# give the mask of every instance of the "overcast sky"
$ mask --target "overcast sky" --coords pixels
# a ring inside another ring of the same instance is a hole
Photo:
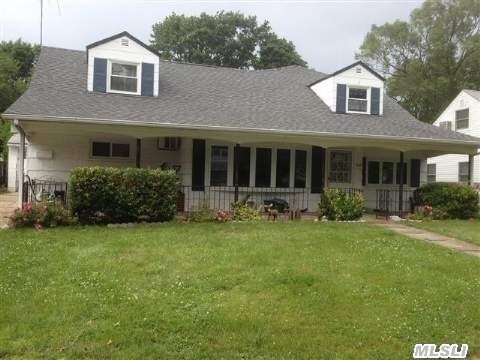
[[[148,43],[150,39],[151,25],[173,12],[180,14],[197,15],[203,11],[212,14],[221,10],[234,10],[250,15],[256,15],[260,21],[268,20],[277,34],[290,40],[296,45],[297,50],[310,66],[319,71],[331,72],[353,62],[355,53],[372,24],[380,25],[398,19],[407,20],[412,9],[421,6],[421,0],[321,0],[257,1],[249,0],[229,1],[181,0],[175,1],[153,0],[44,0],[44,24],[43,41],[44,45],[76,49],[84,49],[87,44],[125,30],[142,40]],[[40,0],[0,0],[0,40],[15,40],[21,38],[26,41],[39,43]]]

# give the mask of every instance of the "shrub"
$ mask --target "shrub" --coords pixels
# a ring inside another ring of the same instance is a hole
[[[432,207],[432,217],[438,219],[450,218],[465,219],[477,217],[479,212],[479,199],[477,191],[470,186],[453,183],[433,183],[424,185],[417,190],[420,203],[423,205],[428,205]]]
[[[247,201],[241,201],[233,203],[231,206],[233,215],[232,218],[235,221],[257,221],[261,219],[260,212],[256,209],[250,206]]]
[[[216,212],[210,208],[207,202],[206,201],[201,204],[201,205],[198,210],[191,211],[189,214],[188,220],[192,222],[205,222],[214,221],[216,218]]]
[[[319,205],[319,216],[321,219],[324,215],[329,220],[335,220],[348,221],[357,220],[362,216],[364,208],[364,199],[362,193],[357,193],[350,195],[339,189],[327,189],[322,195],[321,201]]]
[[[177,190],[179,185],[177,177],[173,170],[126,168],[83,167],[72,170],[69,187],[71,212],[77,215],[81,223],[112,223],[144,221],[148,222],[167,221],[173,219],[176,209]]]
[[[14,213],[10,218],[11,225],[15,228],[28,227],[34,227],[38,229],[45,227],[53,227],[65,225],[69,225],[75,223],[75,219],[72,218],[67,210],[61,206],[55,203],[45,203],[31,204],[25,203],[21,209],[16,209]]]

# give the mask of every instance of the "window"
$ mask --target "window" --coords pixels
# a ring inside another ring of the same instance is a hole
[[[361,88],[356,88],[348,87],[348,112],[359,112],[366,113],[368,108],[367,89]]]
[[[227,186],[228,170],[228,146],[211,146],[211,161],[210,184],[212,186]]]
[[[306,166],[307,152],[303,150],[296,150],[295,153],[295,162],[294,183],[294,187],[297,188],[305,188],[306,184]]]
[[[445,129],[452,130],[452,123],[449,121],[443,121],[439,123],[439,127]]]
[[[122,143],[114,143],[106,142],[92,141],[91,149],[91,153],[92,157],[105,157],[126,158],[130,158],[130,144]]]
[[[403,184],[406,185],[407,183],[407,164],[405,161],[403,164]],[[400,163],[396,163],[396,184],[400,184]]]
[[[458,171],[459,175],[458,177],[458,181],[463,183],[467,183],[469,179],[469,162],[459,162],[458,165]]]
[[[382,184],[393,184],[394,174],[394,163],[392,162],[383,162],[382,165]]]
[[[380,180],[380,162],[376,161],[369,161],[368,164],[368,183],[371,184],[379,184]]]
[[[335,183],[351,183],[352,160],[352,156],[351,152],[341,151],[332,151],[330,154],[330,162],[329,177],[329,181]]]
[[[110,86],[110,90],[122,92],[134,93],[138,93],[137,65],[130,64],[126,64],[111,62]]]
[[[430,183],[436,182],[436,164],[427,164],[427,182]]]
[[[455,114],[455,126],[456,130],[463,129],[465,129],[469,127],[469,109],[467,108],[468,109],[457,110]]]
[[[234,185],[236,180],[237,176],[235,172],[238,165],[238,181],[238,186],[247,187],[250,185],[250,148],[246,147],[235,147],[234,172]],[[238,160],[238,164],[237,166],[237,162]]]
[[[290,150],[286,149],[278,149],[277,152],[276,180],[276,187],[281,187],[281,188],[290,186]]]
[[[162,138],[158,138],[158,143],[157,145],[159,150],[163,150],[174,151],[180,149],[181,143],[181,138],[179,137],[164,137]]]
[[[271,149],[267,148],[256,148],[256,163],[255,186],[257,187],[271,187]]]

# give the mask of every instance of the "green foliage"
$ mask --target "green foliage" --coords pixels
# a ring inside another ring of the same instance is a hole
[[[231,206],[233,215],[232,218],[235,221],[257,221],[261,219],[261,216],[258,210],[251,206],[245,201],[239,201],[231,204]]]
[[[203,202],[199,208],[189,213],[188,220],[192,222],[207,222],[214,221],[216,217],[216,213],[215,210],[211,209],[210,208],[207,202]]]
[[[0,42],[0,114],[4,112],[27,88],[32,72],[33,66],[39,54],[39,47],[19,40],[16,41]],[[7,143],[10,136],[10,124],[0,118],[0,156],[6,158],[7,152]]]
[[[269,68],[290,65],[296,65],[307,66],[305,62],[296,51],[293,43],[278,37],[272,30],[267,21],[259,25],[255,16],[246,16],[237,12],[219,12],[214,15],[203,13],[198,16],[192,16],[178,15],[174,13],[167,17],[161,22],[154,24],[152,28],[151,43],[154,48],[160,52],[162,58],[169,60],[238,68]]]
[[[114,223],[143,221],[151,222],[172,220],[175,214],[177,194],[179,184],[175,172],[171,170],[123,168],[87,167],[72,169],[69,186],[71,213],[77,215],[81,223]]]
[[[327,189],[322,195],[320,204],[319,205],[319,216],[320,218],[324,216],[329,220],[352,221],[361,218],[364,208],[364,199],[362,193],[357,193],[350,195],[343,191],[338,189]]]
[[[432,206],[432,217],[436,219],[465,219],[477,217],[479,212],[479,199],[478,192],[470,186],[453,183],[432,183],[421,186],[418,190],[418,193],[421,204]]]
[[[422,121],[433,122],[439,114],[463,88],[480,89],[480,36],[478,26],[480,19],[480,2],[475,0],[427,0],[417,9],[412,12],[409,22],[397,21],[379,26],[374,25],[366,36],[357,57],[388,74],[387,88],[389,95],[396,97],[404,107]]]
[[[65,208],[53,202],[51,203],[25,204],[22,209],[16,209],[14,213],[10,218],[10,222],[13,228],[33,227],[40,229],[44,227],[53,227],[65,225],[70,225],[75,223],[75,219],[71,217],[68,211]]]

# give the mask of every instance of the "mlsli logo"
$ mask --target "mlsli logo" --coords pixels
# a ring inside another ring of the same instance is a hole
[[[462,344],[460,350],[458,344],[443,344],[438,347],[438,351],[436,344],[415,344],[413,352],[413,358],[418,359],[428,359],[443,358],[462,359],[466,358],[468,350],[468,344]]]

